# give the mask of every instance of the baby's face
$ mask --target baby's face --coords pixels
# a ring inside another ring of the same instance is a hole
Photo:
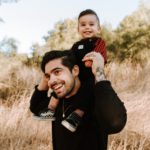
[[[89,15],[85,15],[79,18],[78,23],[78,30],[79,34],[83,37],[81,38],[88,38],[97,36],[97,35],[100,31],[100,27],[97,19],[96,16],[92,14],[87,14]]]

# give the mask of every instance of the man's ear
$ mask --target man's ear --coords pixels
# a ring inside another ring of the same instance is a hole
[[[79,66],[78,65],[74,65],[73,70],[72,68],[72,72],[73,76],[77,77],[79,74]]]

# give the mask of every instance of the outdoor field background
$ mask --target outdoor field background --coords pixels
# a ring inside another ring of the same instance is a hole
[[[39,81],[41,76],[40,63],[42,55],[47,51],[58,49],[62,50],[70,48],[75,41],[80,40],[76,30],[77,26],[77,20],[73,18],[57,22],[52,30],[49,30],[47,35],[44,36],[45,44],[34,43],[32,46],[30,55],[21,53],[18,53],[16,40],[12,38],[5,38],[0,41],[0,150],[52,150],[51,137],[51,121],[37,121],[32,118],[32,114],[29,109],[29,102],[35,86]],[[127,123],[124,129],[120,133],[109,136],[108,150],[150,150],[150,74],[150,7],[145,2],[135,11],[130,15],[124,18],[116,29],[112,29],[110,25],[106,24],[102,25],[102,31],[101,35],[105,40],[107,44],[108,56],[108,62],[105,69],[107,79],[111,81],[113,87],[125,105],[127,110]],[[6,18],[1,18],[0,23],[0,28],[2,21]]]

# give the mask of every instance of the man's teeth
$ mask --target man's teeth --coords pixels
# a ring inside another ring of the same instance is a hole
[[[63,85],[64,84],[60,84],[56,85],[52,88],[55,90],[56,90],[62,87]]]

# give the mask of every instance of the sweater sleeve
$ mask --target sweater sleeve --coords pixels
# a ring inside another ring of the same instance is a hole
[[[107,61],[107,55],[106,44],[104,40],[100,38],[99,37],[95,43],[95,46],[93,50],[94,51],[101,53],[101,55],[102,55],[104,59],[104,62],[106,65]]]
[[[94,111],[96,119],[97,122],[99,126],[103,126],[108,134],[116,133],[122,130],[124,127],[126,123],[127,118],[126,109],[123,103],[117,95],[113,88],[112,87],[110,82],[108,81],[100,81],[102,82],[98,82],[95,86],[95,100]]]
[[[35,89],[30,100],[30,108],[31,112],[37,115],[40,111],[47,107],[48,107],[49,102],[50,98],[47,97],[47,91],[39,91],[37,88],[37,86],[35,86]]]

